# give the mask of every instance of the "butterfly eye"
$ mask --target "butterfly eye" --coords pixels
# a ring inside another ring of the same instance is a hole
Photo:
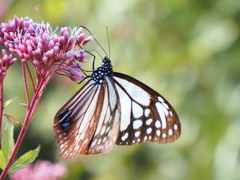
[[[102,65],[91,74],[88,81],[57,113],[54,119],[54,128],[55,136],[61,151],[60,155],[64,158],[71,158],[79,154],[106,154],[110,152],[115,144],[122,145],[130,145],[149,141],[159,143],[167,143],[172,142],[179,138],[181,131],[181,127],[179,119],[175,111],[165,98],[149,87],[137,80],[124,74],[113,72],[110,59],[104,57]]]

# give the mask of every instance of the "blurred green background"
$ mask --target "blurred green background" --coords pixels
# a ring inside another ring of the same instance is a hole
[[[96,38],[107,52],[109,48],[107,40],[106,25],[108,29],[108,35],[110,39],[110,54],[114,70],[130,75],[140,80],[159,92],[171,103],[179,115],[182,126],[182,136],[174,143],[161,145],[153,143],[147,143],[131,146],[116,146],[108,155],[80,156],[71,160],[64,160],[59,157],[52,127],[55,113],[81,86],[62,76],[56,76],[47,87],[18,155],[41,144],[41,151],[38,159],[47,159],[53,162],[64,162],[68,167],[68,179],[99,180],[121,179],[156,180],[206,180],[210,179],[219,180],[235,180],[240,179],[240,122],[240,40],[239,36],[240,24],[240,1],[234,0],[130,0],[90,0],[86,1],[74,0],[19,0],[15,1],[3,0],[0,6],[0,20],[5,23],[16,15],[20,17],[28,16],[38,22],[49,22],[52,28],[65,26],[76,27],[83,25],[89,28]],[[18,104],[25,101],[20,61],[9,69],[5,83],[5,99],[19,97],[7,108],[5,113],[12,114],[22,121],[26,111]],[[101,49],[94,41],[87,46],[90,50],[96,50],[103,56],[105,55]],[[88,61],[84,69],[91,69],[91,56]],[[96,66],[100,65],[101,59],[97,54]],[[18,124],[16,124],[16,136],[19,130]]]

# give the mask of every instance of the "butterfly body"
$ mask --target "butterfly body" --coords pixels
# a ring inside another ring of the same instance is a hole
[[[64,158],[71,158],[78,154],[106,154],[110,152],[115,144],[122,145],[130,145],[150,141],[150,142],[165,143],[172,142],[180,136],[181,128],[177,114],[171,106],[162,96],[152,89],[139,81],[125,74],[113,72],[111,62],[106,56],[102,62],[101,66],[95,70],[88,76],[89,80],[56,114],[54,120],[54,132],[61,151],[60,155]]]

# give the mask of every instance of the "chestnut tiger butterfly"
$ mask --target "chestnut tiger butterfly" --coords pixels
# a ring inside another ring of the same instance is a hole
[[[124,74],[113,71],[110,59],[106,56],[102,61],[102,65],[95,70],[93,66],[92,74],[87,76],[88,80],[83,86],[57,113],[54,118],[54,131],[55,137],[60,148],[60,157],[67,159],[72,158],[78,154],[88,155],[101,153],[103,155],[107,154],[113,149],[114,144],[121,145],[131,145],[149,141],[159,143],[167,143],[172,142],[179,138],[181,131],[181,126],[178,116],[175,111],[165,98],[151,88],[134,78]]]

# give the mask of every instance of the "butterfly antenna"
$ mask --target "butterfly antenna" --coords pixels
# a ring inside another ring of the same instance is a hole
[[[108,58],[108,55],[104,49],[96,39],[93,35],[89,29],[84,26],[79,26],[81,27],[88,31],[90,35],[94,38],[95,41],[100,47],[106,55]]]
[[[109,38],[108,27],[106,26],[107,37],[109,50],[109,60],[110,58],[110,42]]]

